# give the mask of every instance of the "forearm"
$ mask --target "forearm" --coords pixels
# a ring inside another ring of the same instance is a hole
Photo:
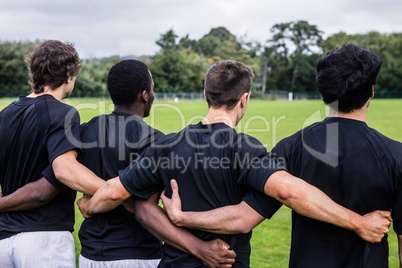
[[[58,157],[53,161],[52,165],[55,175],[58,180],[72,189],[83,193],[91,196],[106,182],[98,177],[91,171],[76,160],[76,152],[72,152],[70,151]]]
[[[91,215],[99,213],[104,213],[109,211],[115,208],[123,203],[130,195],[125,189],[121,183],[118,177],[116,177],[107,181],[88,201],[86,204],[86,211]]]
[[[229,234],[248,233],[265,218],[253,209],[246,203],[243,200],[240,204],[236,205],[227,206],[204,212],[181,212],[182,215],[177,215],[177,217],[171,220],[178,226],[183,226],[204,231],[221,234]]]
[[[186,230],[175,226],[169,219],[164,211],[159,206],[155,200],[155,195],[148,200],[143,200],[137,199],[135,202],[135,215],[137,220],[150,232],[157,238],[174,247],[182,251],[195,256],[198,257],[198,251],[200,244],[205,242],[196,237]],[[156,193],[156,199],[160,196]]]
[[[307,217],[333,224],[343,228],[357,232],[359,231],[359,223],[362,219],[362,216],[337,204],[323,192],[317,188],[300,179],[293,176],[283,171],[278,171],[270,176],[265,185],[264,190],[265,193],[275,198],[298,213]]]
[[[137,200],[135,207],[135,215],[137,220],[150,232],[156,237],[161,240],[170,245],[182,251],[187,253],[192,254],[188,248],[190,248],[194,245],[196,245],[196,241],[191,241],[191,239],[187,239],[190,234],[188,231],[179,228],[173,225],[163,210],[156,204],[149,204],[145,201],[141,201]]]
[[[93,214],[104,213],[114,209],[115,208],[120,205],[124,202],[124,200],[112,198],[111,195],[112,194],[110,190],[105,187],[101,187],[95,194],[87,203],[88,209],[87,209],[89,214]]]
[[[45,205],[60,192],[44,178],[41,178],[40,180],[27,184],[17,190],[11,194],[0,198],[0,213],[16,211],[21,211],[30,210]]]

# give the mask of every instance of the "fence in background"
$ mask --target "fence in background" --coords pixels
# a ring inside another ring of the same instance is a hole
[[[260,91],[252,91],[251,98],[265,99],[270,100],[287,100],[291,101],[296,100],[321,99],[321,95],[318,91],[308,92],[299,92],[277,91],[272,91],[266,92],[263,96]],[[184,100],[204,100],[204,93],[184,93],[186,92],[178,93],[167,93],[155,92],[155,99],[160,100],[171,100],[175,101]],[[398,98],[402,98],[402,91],[398,90],[376,90],[375,93],[375,98],[385,98],[389,99]],[[105,98],[110,99],[108,92],[104,93],[98,92],[90,92],[83,94],[77,94],[73,91],[71,98]],[[19,95],[27,95],[31,93],[29,91],[17,92],[8,92],[0,91],[0,98],[18,98]]]

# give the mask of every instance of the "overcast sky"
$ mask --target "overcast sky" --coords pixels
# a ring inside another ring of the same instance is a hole
[[[270,38],[270,28],[277,23],[304,20],[316,25],[324,33],[324,37],[342,31],[349,33],[366,33],[373,30],[383,33],[402,32],[402,0],[274,0],[155,0],[69,0],[65,1],[53,0],[0,0],[0,41],[15,40],[57,39],[74,43],[82,58],[132,55],[152,55],[159,49],[155,42],[160,36],[171,28],[181,37],[189,34],[191,39],[199,39],[214,27],[223,26],[238,37],[246,35],[249,39],[263,42]]]

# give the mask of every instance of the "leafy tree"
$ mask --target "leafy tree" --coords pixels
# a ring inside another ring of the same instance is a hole
[[[168,30],[165,34],[161,34],[161,37],[156,42],[157,45],[161,47],[161,49],[171,49],[177,46],[176,41],[176,40],[178,36],[174,33],[173,29]]]
[[[272,50],[272,52],[279,56],[286,57],[290,57],[291,68],[292,72],[291,79],[290,90],[301,90],[304,88],[311,88],[305,86],[299,78],[301,77],[301,71],[303,71],[303,75],[307,75],[311,76],[311,74],[307,74],[305,69],[301,70],[301,66],[305,65],[311,55],[316,54],[314,50],[318,50],[320,42],[322,41],[322,32],[315,25],[311,25],[306,21],[293,22],[276,24],[270,29],[274,36],[268,41],[269,45],[268,50]]]
[[[29,73],[27,65],[25,59],[36,44],[32,42],[11,42],[7,41],[7,42],[0,43],[0,96],[17,96],[20,94],[26,94],[30,92],[30,87],[28,83],[29,77]]]
[[[208,58],[208,62],[212,64],[219,60],[235,60],[240,61],[247,65],[252,69],[255,74],[259,75],[259,60],[256,47],[251,44],[251,42],[245,42],[242,40],[240,40],[228,30],[224,27],[219,27],[215,28],[212,28],[210,32],[197,41],[194,46],[194,50],[198,53]],[[245,49],[244,47],[252,48],[249,50]]]
[[[193,43],[187,36],[181,39],[179,44],[176,44],[177,36],[172,29],[166,33],[161,35],[160,39],[155,42],[161,47],[161,51],[153,57],[153,61],[148,65],[152,73],[155,84],[155,91],[160,92],[198,92],[203,90],[203,81],[205,74],[205,72],[208,67],[206,59],[201,55],[199,55],[191,50],[191,44]]]

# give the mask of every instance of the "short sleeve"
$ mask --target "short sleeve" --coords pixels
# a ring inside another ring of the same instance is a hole
[[[129,192],[134,196],[139,197],[144,199],[148,199],[152,195],[157,192],[161,192],[164,188],[163,182],[158,175],[157,162],[155,151],[151,148],[148,148],[142,155],[133,162],[125,169],[119,171],[119,177],[121,182],[128,192]]]
[[[50,121],[51,121],[46,133],[45,141],[45,145],[47,148],[49,156],[49,162],[52,163],[54,159],[63,154],[71,150],[77,150],[80,155],[81,151],[80,126],[80,118],[78,112],[75,108],[68,106],[69,109],[56,107],[51,107],[55,104],[49,104]]]
[[[59,181],[54,174],[53,170],[51,165],[49,165],[47,169],[42,172],[43,177],[56,188],[61,191],[69,190],[70,188]]]
[[[271,197],[259,192],[254,190],[250,190],[243,199],[244,203],[245,202],[256,211],[261,215],[266,218],[270,219],[282,205],[282,203]]]
[[[275,171],[286,170],[266,149],[258,140],[245,134],[241,136],[236,145],[235,161],[236,167],[239,171],[239,175],[238,182],[262,193],[264,192],[264,187],[267,180]]]

